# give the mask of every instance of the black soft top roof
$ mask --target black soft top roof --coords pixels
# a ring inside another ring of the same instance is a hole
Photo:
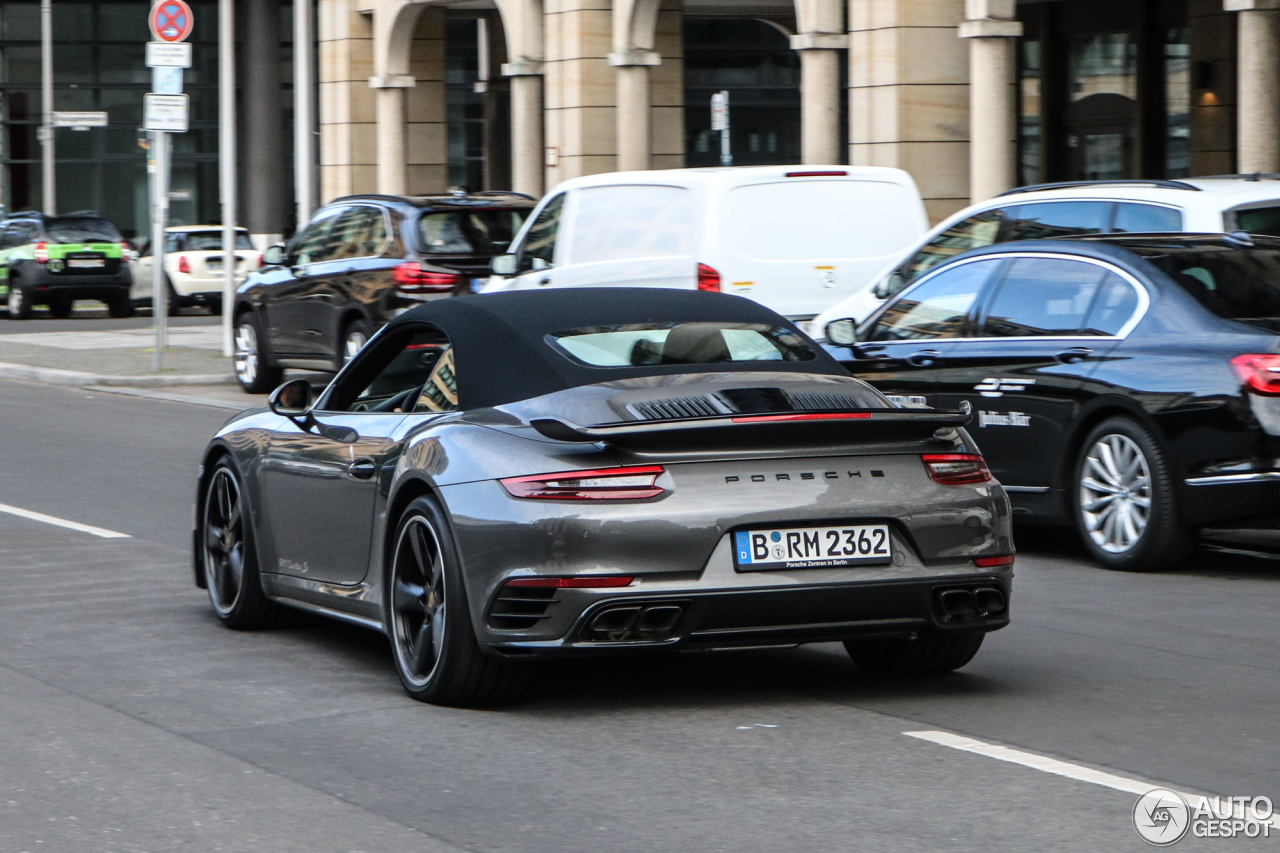
[[[714,322],[764,324],[799,332],[791,322],[756,302],[732,295],[662,288],[599,287],[496,293],[431,301],[402,314],[387,325],[386,334],[413,324],[428,323],[446,333],[453,347],[460,408],[466,410],[498,406],[575,387],[623,379],[656,375],[770,370],[784,372],[849,376],[838,363],[814,343],[815,359],[796,363],[783,361],[661,365],[634,367],[594,367],[572,360],[545,340],[558,332],[606,325],[682,322]]]

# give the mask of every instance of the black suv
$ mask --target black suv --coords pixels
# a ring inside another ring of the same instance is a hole
[[[234,309],[236,375],[248,393],[266,393],[279,384],[284,367],[336,372],[389,318],[426,300],[473,293],[488,278],[491,257],[504,253],[535,204],[534,199],[516,192],[460,192],[411,198],[381,195],[356,195],[333,200],[288,242],[267,249],[261,270],[251,274],[238,291]]]
[[[0,223],[0,264],[5,270],[5,289],[10,319],[30,318],[34,305],[47,305],[54,317],[69,317],[75,299],[91,299],[104,301],[113,317],[128,317],[133,310],[129,295],[132,279],[127,259],[128,246],[115,226],[94,211],[82,211],[60,215],[49,215],[32,211],[16,213]]]

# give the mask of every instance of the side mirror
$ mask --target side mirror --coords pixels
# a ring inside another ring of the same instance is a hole
[[[262,266],[278,266],[284,264],[284,243],[279,243],[271,246],[266,249],[262,256]]]
[[[826,327],[825,332],[828,342],[839,346],[852,347],[857,343],[857,329],[854,320],[847,318],[831,322]]]
[[[905,276],[905,268],[896,269],[887,277],[876,285],[873,290],[873,294],[877,299],[885,300],[903,290],[908,282]]]
[[[311,407],[313,391],[310,382],[304,379],[295,379],[281,385],[272,392],[268,399],[268,406],[273,413],[293,420],[307,415]]]
[[[493,257],[491,261],[491,270],[495,275],[506,276],[513,275],[517,270],[517,256],[513,254],[504,254]]]

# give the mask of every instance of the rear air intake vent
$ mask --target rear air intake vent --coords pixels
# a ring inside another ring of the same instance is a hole
[[[524,629],[533,627],[542,619],[547,618],[550,606],[556,603],[557,588],[520,587],[504,586],[491,606],[488,621],[490,627],[497,629]]]
[[[803,392],[799,393],[793,392],[788,395],[794,408],[798,410],[834,410],[857,409],[862,407],[858,399],[851,395],[841,394]]]
[[[688,397],[633,403],[629,407],[634,414],[645,420],[665,420],[710,416],[722,414],[706,397]]]

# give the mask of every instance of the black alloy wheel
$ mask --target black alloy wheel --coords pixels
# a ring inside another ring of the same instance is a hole
[[[267,363],[260,326],[253,314],[246,312],[236,319],[234,341],[234,368],[237,379],[246,393],[257,394],[269,393],[279,385],[283,377],[283,369],[271,366]]]
[[[216,614],[226,627],[241,630],[250,630],[262,627],[270,620],[276,606],[263,593],[253,541],[251,522],[238,475],[229,462],[224,460],[216,464],[205,495],[201,519],[200,538],[204,576],[211,604]]]
[[[50,312],[53,317],[59,319],[65,319],[71,317],[73,310],[73,300],[63,297],[55,297],[50,300],[49,307]]]
[[[981,647],[985,633],[964,633],[960,634],[927,634],[911,639],[887,639],[864,641],[846,641],[844,645],[851,658],[859,668],[872,675],[885,676],[935,675],[954,671],[969,663]]]
[[[31,294],[16,277],[10,276],[7,300],[10,319],[19,320],[29,319],[32,315],[34,306],[31,301]]]
[[[406,692],[414,699],[434,704],[469,707],[492,706],[515,700],[528,681],[528,669],[483,653],[478,645],[470,617],[456,553],[443,513],[430,498],[418,498],[410,504],[397,527],[391,556],[386,606],[387,624],[397,671]]]
[[[1150,432],[1132,418],[1121,416],[1108,419],[1091,430],[1082,443],[1075,469],[1073,504],[1076,525],[1086,550],[1094,560],[1113,570],[1146,571],[1175,566],[1186,557],[1191,539],[1182,526],[1175,496],[1174,479],[1161,449]]]

